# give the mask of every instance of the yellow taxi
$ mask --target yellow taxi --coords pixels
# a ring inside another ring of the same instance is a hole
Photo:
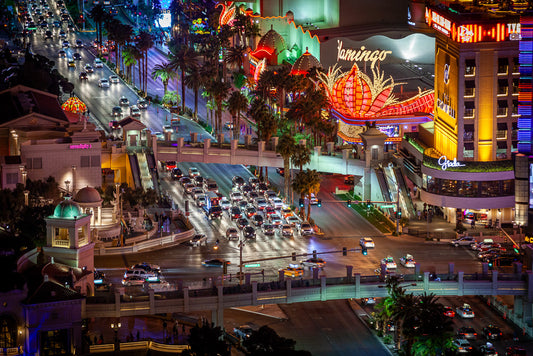
[[[76,68],[76,65],[73,59],[70,59],[68,62],[68,67],[75,68]]]
[[[283,271],[285,276],[293,277],[303,277],[304,271],[304,269],[298,265],[296,264],[290,264],[289,267],[288,267],[284,269],[280,269],[280,271]]]

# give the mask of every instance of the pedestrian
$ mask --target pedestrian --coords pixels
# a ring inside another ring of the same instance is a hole
[[[101,333],[98,341],[98,344],[103,344],[104,340],[103,341],[103,336]]]
[[[139,341],[140,339],[140,333],[138,329],[136,335],[136,340]]]
[[[96,334],[94,337],[94,344],[96,345],[98,342]]]

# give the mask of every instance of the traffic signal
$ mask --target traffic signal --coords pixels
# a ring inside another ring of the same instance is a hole
[[[372,205],[370,200],[367,200],[367,209],[370,209]]]
[[[347,248],[345,247],[343,247],[342,252],[343,256],[347,256]]]
[[[491,270],[493,270],[493,263],[494,262],[490,261],[488,263],[488,268]]]
[[[296,261],[296,254],[294,251],[292,254],[292,261]]]
[[[317,206],[319,207],[323,206],[322,205],[321,199],[318,199],[317,202]]]
[[[313,258],[315,258],[316,260],[317,256],[317,251],[315,250],[313,250]]]
[[[366,256],[368,253],[367,248],[363,246],[361,250],[362,254],[362,255]]]
[[[402,213],[400,208],[397,212],[397,218],[400,219],[401,219]]]
[[[519,249],[517,245],[513,245],[514,252],[517,254],[519,254]]]
[[[302,208],[304,207],[304,199],[301,199],[300,197],[299,202],[299,207]]]
[[[352,202],[349,198],[347,201],[347,206],[350,207],[351,207],[351,204]]]

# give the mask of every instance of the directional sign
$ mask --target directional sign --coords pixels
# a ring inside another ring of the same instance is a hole
[[[397,205],[394,204],[390,204],[392,205],[381,205],[381,208],[393,208]]]
[[[252,264],[245,264],[244,267],[260,267],[260,264],[259,263],[256,263]]]

